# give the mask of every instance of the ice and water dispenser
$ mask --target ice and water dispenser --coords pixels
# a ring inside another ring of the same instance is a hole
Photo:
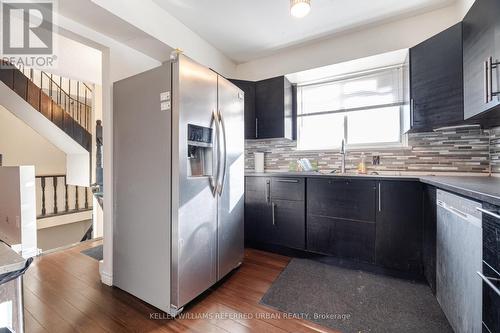
[[[207,177],[213,175],[213,141],[212,128],[211,128],[188,124],[188,177]]]

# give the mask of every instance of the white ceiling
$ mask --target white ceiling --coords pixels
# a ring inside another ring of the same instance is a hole
[[[83,25],[95,31],[99,32],[131,47],[155,59],[162,61],[168,60],[172,50],[173,49],[136,27],[107,11],[91,1],[77,0],[79,1],[59,1],[58,6],[58,13]]]
[[[452,4],[454,0],[311,0],[312,8],[309,15],[301,19],[291,17],[289,13],[289,0],[152,0],[199,35],[236,62],[241,63],[271,54],[277,51],[316,39],[328,37],[339,33],[369,25],[376,24],[433,10]]]

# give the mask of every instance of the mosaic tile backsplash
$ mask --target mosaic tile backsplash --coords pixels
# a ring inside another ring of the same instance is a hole
[[[492,173],[496,173],[500,174],[500,127],[493,129],[490,132],[490,159],[491,169]]]
[[[347,151],[346,166],[347,170],[355,171],[363,153],[366,157],[367,172],[373,171],[414,172],[429,172],[486,173],[493,172],[500,173],[500,128],[487,131],[476,128],[456,129],[436,132],[408,134],[408,148],[402,148],[360,151],[362,150]],[[270,139],[266,140],[247,140],[245,144],[245,167],[250,171],[254,169],[253,152],[265,152],[265,169],[272,171],[287,171],[291,163],[301,158],[306,158],[317,162],[320,171],[332,171],[340,168],[341,156],[338,151],[303,151],[297,150],[296,142],[284,139]],[[373,156],[380,156],[380,165],[373,165]]]

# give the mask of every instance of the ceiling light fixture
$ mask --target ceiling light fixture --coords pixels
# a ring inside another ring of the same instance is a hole
[[[299,18],[306,16],[309,12],[311,8],[310,0],[290,0],[290,12],[292,16]]]

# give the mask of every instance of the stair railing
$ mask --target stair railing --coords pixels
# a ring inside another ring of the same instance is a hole
[[[81,212],[91,210],[92,208],[91,192],[88,187],[77,186],[73,185],[68,185],[66,181],[66,175],[62,174],[58,174],[54,175],[40,175],[36,176],[37,210],[37,218],[39,219],[56,216]]]
[[[76,93],[71,93],[72,80],[68,79],[68,91],[62,88],[63,82],[63,78],[57,75],[59,83],[54,79],[54,75],[41,71],[36,70],[32,68],[26,68],[21,65],[17,68],[36,85],[62,107],[64,111],[71,115],[74,120],[89,132],[92,132],[92,107],[91,102],[93,94],[91,88],[86,84],[76,80]]]

